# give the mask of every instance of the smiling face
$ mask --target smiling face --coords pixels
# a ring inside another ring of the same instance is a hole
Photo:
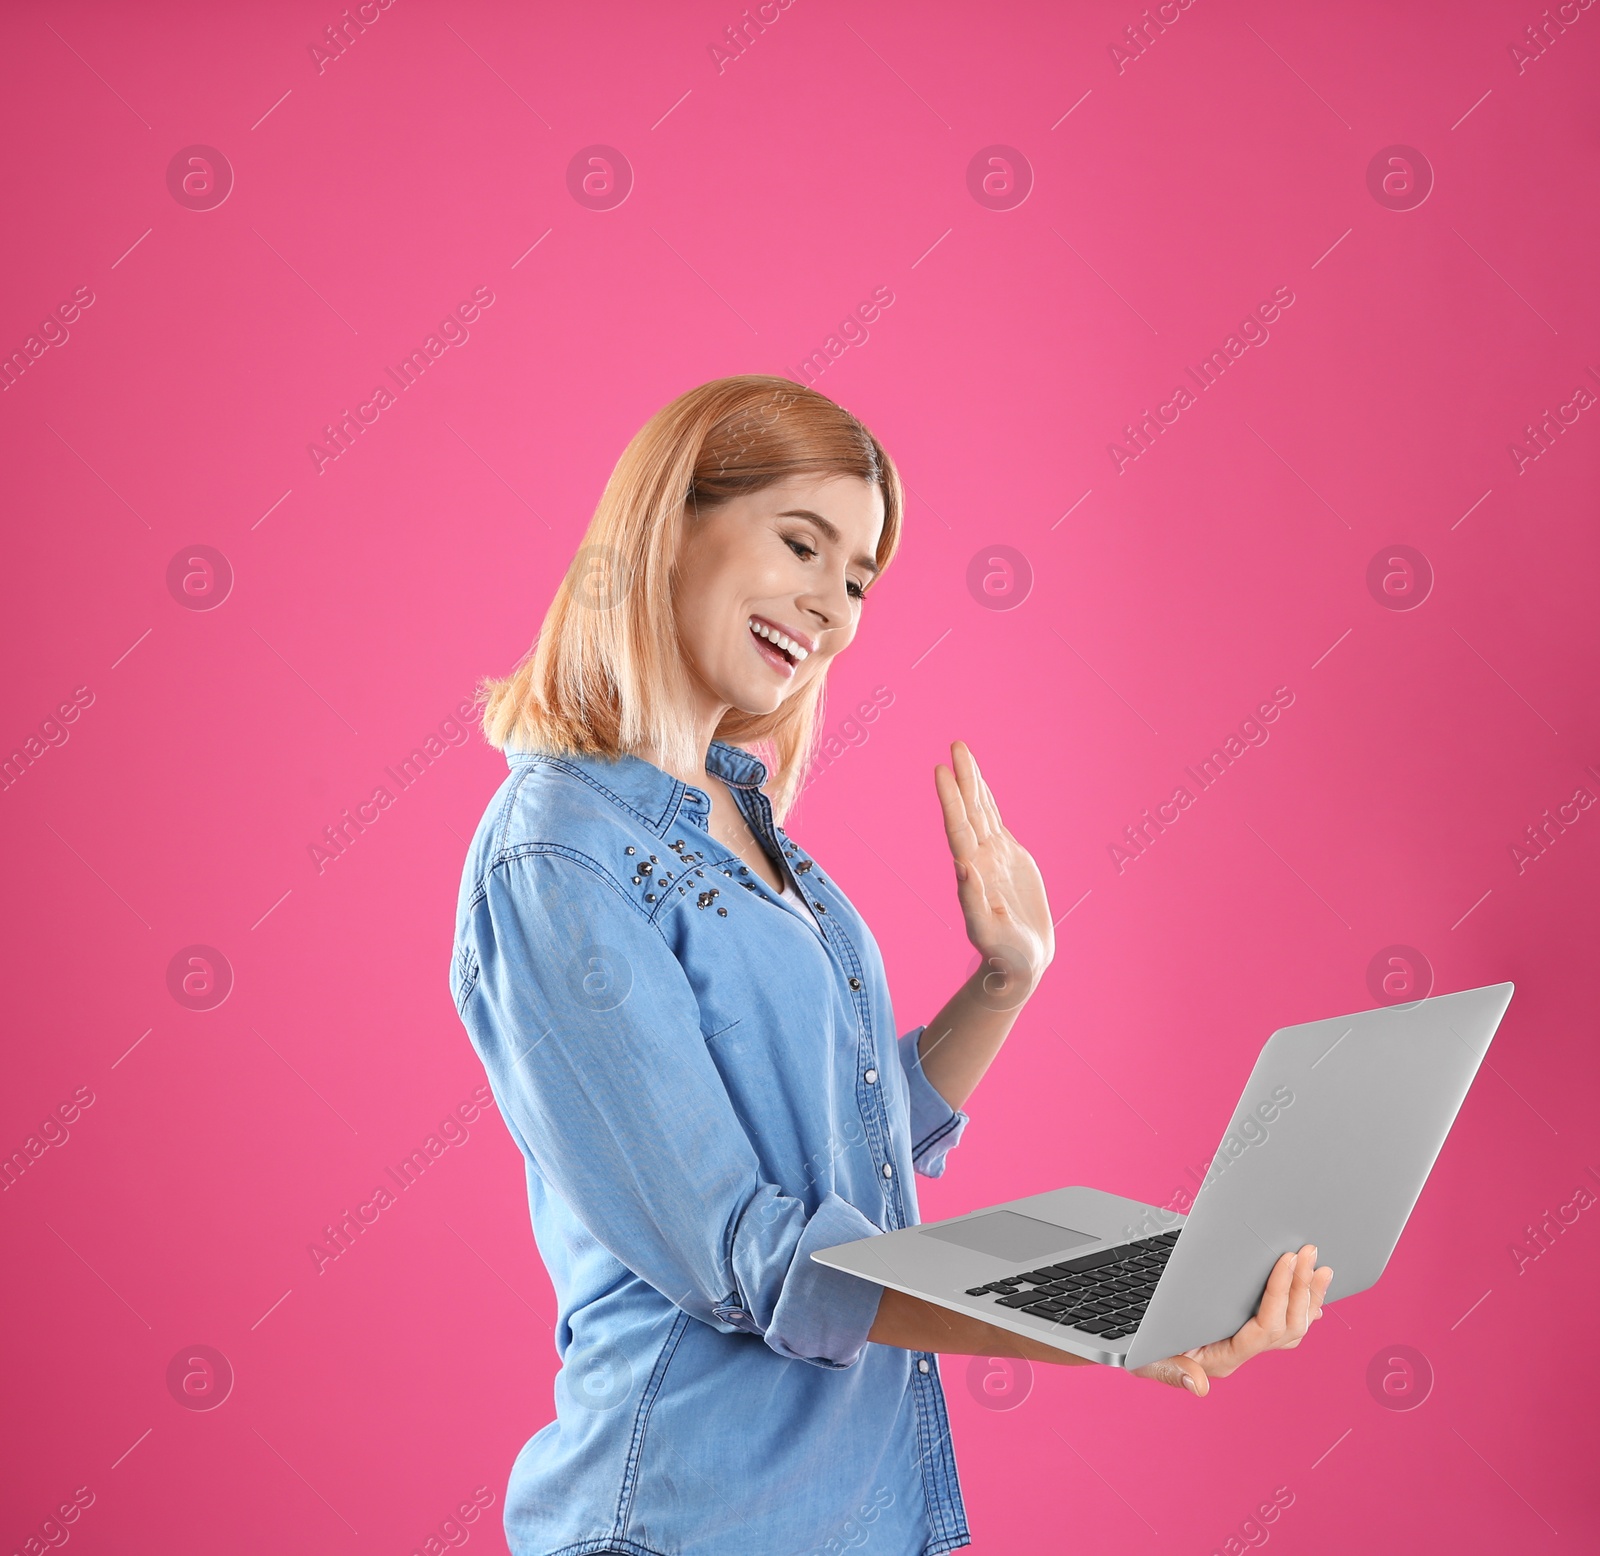
[[[678,559],[675,598],[681,644],[706,710],[731,706],[749,714],[766,714],[823,674],[829,662],[851,642],[860,618],[862,594],[876,575],[875,554],[885,514],[882,490],[852,475],[820,479],[794,479],[736,498],[699,517],[690,516]]]

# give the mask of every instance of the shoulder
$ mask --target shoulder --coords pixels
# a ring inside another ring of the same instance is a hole
[[[523,861],[548,862],[562,874],[565,867],[587,873],[624,896],[621,877],[633,871],[635,859],[650,856],[646,843],[655,835],[619,797],[592,780],[580,766],[553,756],[517,756],[509,773],[489,801],[470,846],[464,872],[463,893],[480,897],[490,877]]]

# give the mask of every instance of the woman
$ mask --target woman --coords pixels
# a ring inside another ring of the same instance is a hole
[[[968,936],[986,962],[928,1024],[897,1036],[884,966],[872,935],[834,880],[780,825],[805,776],[829,665],[847,646],[898,543],[903,505],[897,471],[874,437],[840,406],[787,380],[748,375],[702,385],[658,412],[624,451],[528,659],[486,688],[485,733],[511,764],[473,839],[462,880],[451,981],[455,1002],[525,1162],[534,1234],[558,1295],[556,1417],[525,1444],[511,1472],[504,1522],[515,1556],[795,1556],[869,1538],[878,1553],[938,1553],[969,1543],[936,1357],[948,1351],[1078,1365],[1080,1358],[815,1263],[811,1251],[916,1223],[915,1172],[938,1177],[968,1120],[962,1109],[1055,952],[1041,872],[1006,829],[970,751],[959,741],[935,776]],[[1258,1314],[1232,1339],[1139,1370],[1197,1395],[1257,1351],[1299,1343],[1331,1279],[1308,1248],[1279,1261]]]

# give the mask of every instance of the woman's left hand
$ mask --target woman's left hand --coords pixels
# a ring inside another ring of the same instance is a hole
[[[1211,1378],[1226,1377],[1253,1356],[1268,1350],[1297,1348],[1312,1323],[1323,1317],[1325,1296],[1333,1278],[1332,1267],[1316,1265],[1317,1248],[1309,1243],[1293,1253],[1286,1252],[1275,1262],[1256,1312],[1234,1336],[1134,1370],[1135,1375],[1186,1389],[1203,1398],[1209,1391]]]
[[[936,764],[935,779],[958,883],[958,896],[969,940],[985,959],[985,988],[1010,1007],[1026,998],[1055,954],[1055,937],[1042,875],[1033,858],[1006,829],[993,796],[965,742],[957,740],[951,746],[953,769]]]

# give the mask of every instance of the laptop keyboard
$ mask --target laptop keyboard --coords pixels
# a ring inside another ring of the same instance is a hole
[[[1174,1231],[1046,1266],[966,1290],[967,1296],[992,1296],[997,1306],[1015,1309],[1107,1339],[1117,1339],[1132,1334],[1138,1327],[1180,1232]]]

